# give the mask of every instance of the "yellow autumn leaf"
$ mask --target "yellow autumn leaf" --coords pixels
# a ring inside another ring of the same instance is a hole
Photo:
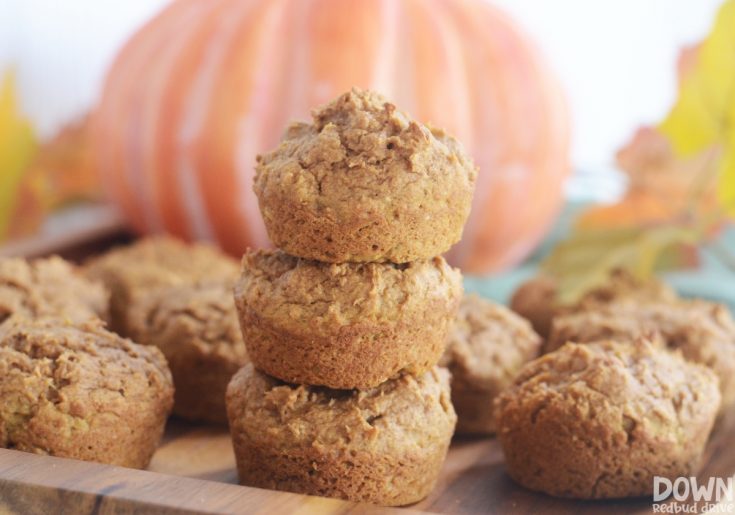
[[[10,217],[17,199],[16,193],[23,174],[36,148],[36,141],[32,127],[22,116],[18,111],[14,77],[11,72],[7,72],[4,77],[0,89],[0,240],[4,239],[9,229]]]
[[[729,214],[735,215],[735,29],[735,0],[727,0],[719,10],[713,28],[699,48],[696,63],[681,81],[678,99],[666,118],[658,127],[668,138],[678,156],[687,157],[721,146],[721,157],[718,164],[718,198]]]

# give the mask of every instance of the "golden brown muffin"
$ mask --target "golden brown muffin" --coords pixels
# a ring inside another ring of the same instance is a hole
[[[45,454],[137,468],[146,468],[160,439],[173,402],[173,388],[170,373],[159,349],[135,344],[105,330],[101,321],[73,324],[56,319],[21,320],[17,318],[0,339],[0,446],[40,454]]]
[[[612,498],[652,495],[654,475],[673,478],[695,475],[719,407],[720,399],[716,376],[706,367],[686,361],[679,355],[643,340],[635,342],[599,342],[585,345],[569,344],[526,365],[510,387],[500,394],[496,402],[498,418],[498,435],[505,457],[507,470],[511,477],[525,487],[560,497],[579,498]]]
[[[248,360],[238,322],[232,294],[232,284],[228,282],[173,286],[159,289],[146,296],[138,305],[130,309],[130,320],[131,337],[139,343],[155,345],[162,351],[167,360],[172,373],[175,389],[174,415],[190,420],[226,424],[225,392],[230,379]]]
[[[594,309],[557,317],[553,323],[550,336],[545,346],[546,353],[552,351],[569,341],[583,343],[606,339],[630,340],[640,336],[653,335],[661,338],[670,349],[679,349],[685,358],[711,368],[719,377],[723,408],[735,404],[735,322],[725,306],[700,300],[687,301],[680,300],[673,302],[644,303],[620,301]]]
[[[268,374],[290,383],[328,386],[332,388],[371,388],[403,371],[420,374],[435,365],[443,353],[449,327],[455,316],[462,294],[461,274],[440,258],[399,265],[388,263],[330,264],[296,258],[279,251],[258,251],[246,254],[243,259],[242,277],[235,287],[235,300],[245,343],[251,360],[256,367]]]
[[[439,364],[448,367],[451,373],[451,396],[458,417],[457,434],[491,434],[495,432],[495,420],[493,406],[494,398],[509,385],[522,366],[539,355],[541,340],[527,321],[506,308],[474,295],[467,295],[463,298],[458,314],[447,341],[447,348]]]
[[[287,130],[279,146],[273,151],[258,158],[254,188],[268,233],[274,244],[291,255],[327,262],[389,262],[402,263],[430,258],[443,253],[460,240],[463,226],[469,214],[477,172],[476,168],[455,139],[438,129],[431,129],[411,119],[377,93],[354,89],[312,113],[313,123],[294,123]]]
[[[190,244],[165,236],[160,236],[143,239],[131,245],[114,249],[99,257],[91,259],[85,266],[85,273],[89,277],[103,282],[110,291],[110,325],[113,330],[125,336],[131,336],[128,320],[128,309],[153,290],[161,287],[196,283],[202,281],[214,282],[220,280],[230,280],[234,283],[238,273],[237,262],[214,248],[204,244]]]
[[[105,317],[108,309],[108,294],[101,284],[85,279],[73,265],[56,256],[29,262],[20,258],[0,258],[0,325],[14,315],[31,318],[42,316],[59,316],[75,321],[81,321]]]
[[[578,301],[572,304],[563,304],[558,300],[556,282],[548,276],[540,275],[532,278],[520,285],[511,298],[510,305],[511,309],[530,321],[535,331],[545,339],[549,336],[553,318],[560,315],[598,307],[613,302],[624,299],[642,302],[655,301],[673,301],[678,297],[673,289],[657,279],[642,280],[623,269],[612,270],[606,283],[589,291]]]
[[[240,480],[244,485],[386,505],[404,505],[419,501],[432,490],[446,455],[457,418],[450,401],[448,372],[435,367],[421,376],[404,375],[366,391],[330,390],[326,388],[288,385],[255,370],[252,365],[246,365],[233,379],[227,390],[227,409]]]

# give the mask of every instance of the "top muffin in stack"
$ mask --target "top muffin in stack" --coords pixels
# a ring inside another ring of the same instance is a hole
[[[405,263],[426,259],[442,254],[459,241],[470,210],[476,176],[476,168],[455,139],[438,129],[431,129],[411,119],[378,94],[354,89],[313,113],[313,124],[295,123],[288,128],[280,145],[275,151],[259,157],[254,187],[269,236],[275,245],[291,255],[331,263],[354,262],[382,262]]]
[[[247,351],[255,368],[246,367],[233,380],[228,391],[228,411],[242,483],[392,505],[415,502],[430,492],[447,449],[457,419],[450,404],[447,374],[434,369],[444,349],[448,329],[455,316],[462,295],[461,274],[438,256],[459,240],[470,209],[477,169],[451,136],[415,122],[378,94],[354,89],[313,113],[313,123],[293,123],[276,150],[259,158],[254,186],[270,238],[282,250],[249,252],[243,259],[242,275],[234,291]],[[433,414],[430,421],[415,420],[397,405],[404,403],[429,404],[419,412]],[[263,435],[258,428],[288,426],[302,436],[285,438],[292,430]],[[370,399],[382,399],[379,411]],[[421,430],[423,421],[433,427]]]

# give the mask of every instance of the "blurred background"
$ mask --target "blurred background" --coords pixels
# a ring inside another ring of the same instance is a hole
[[[653,224],[699,231],[667,239],[660,253],[669,255],[674,247],[677,263],[691,262],[692,249],[711,239],[712,218],[726,225],[728,205],[719,205],[717,216],[692,213],[692,205],[722,203],[730,194],[702,189],[701,203],[691,203],[693,177],[716,175],[726,168],[728,134],[708,139],[681,133],[683,124],[708,135],[711,123],[684,123],[698,114],[676,113],[686,70],[695,70],[696,83],[713,69],[726,84],[732,65],[697,64],[698,44],[712,32],[718,12],[732,11],[732,2],[672,0],[586,2],[582,0],[501,0],[364,2],[341,15],[322,1],[273,2],[265,8],[257,0],[211,2],[209,9],[187,0],[172,9],[165,0],[92,1],[5,0],[0,25],[0,72],[5,78],[0,128],[18,139],[6,138],[5,160],[0,162],[0,236],[7,240],[87,222],[89,215],[49,223],[45,215],[85,198],[108,198],[137,231],[171,231],[186,237],[216,241],[235,254],[246,245],[268,244],[247,181],[255,154],[273,145],[286,117],[307,115],[308,109],[352,84],[379,89],[417,117],[449,127],[473,153],[483,176],[465,240],[450,256],[468,272],[483,274],[507,269],[525,259],[548,234],[565,203],[599,203],[614,210],[586,213],[586,229],[615,230]],[[229,208],[216,209],[219,174],[232,174],[241,196],[223,201]],[[689,199],[681,209],[669,206],[671,197]],[[719,109],[733,104],[713,93]],[[723,178],[710,180],[726,189]],[[156,15],[158,21],[137,32]],[[342,30],[355,22],[360,30]],[[684,95],[684,111],[692,107]]]
[[[637,125],[654,123],[664,116],[674,101],[676,90],[676,60],[681,47],[700,41],[712,25],[720,0],[648,0],[644,2],[633,0],[590,2],[582,0],[560,0],[553,2],[534,0],[495,0],[494,4],[503,8],[538,45],[562,84],[569,100],[573,126],[572,161],[576,169],[609,170],[615,150],[626,141]],[[33,122],[42,136],[50,136],[66,122],[83,114],[98,99],[104,76],[115,54],[130,35],[170,1],[166,0],[129,0],[125,2],[100,2],[93,0],[71,0],[63,3],[50,0],[5,0],[0,26],[0,67],[15,66],[22,110]]]

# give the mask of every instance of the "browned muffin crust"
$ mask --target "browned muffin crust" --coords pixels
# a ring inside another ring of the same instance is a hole
[[[674,302],[655,302],[643,303],[619,301],[594,309],[557,317],[554,321],[549,339],[545,345],[545,352],[552,351],[569,341],[584,343],[605,339],[630,340],[640,336],[650,335],[661,338],[664,344],[671,349],[678,349],[686,359],[710,367],[719,378],[723,409],[735,403],[735,323],[728,309],[723,305],[701,300],[679,300]]]
[[[213,247],[203,244],[188,244],[167,236],[158,236],[142,239],[131,245],[118,248],[90,260],[84,268],[86,276],[101,281],[110,290],[110,325],[113,330],[125,336],[130,336],[130,329],[128,319],[128,310],[154,289],[169,286],[226,280],[234,282],[238,273],[238,264],[235,260],[225,255]]]
[[[431,129],[411,119],[376,93],[354,89],[312,113],[313,124],[295,123],[288,128],[281,143],[274,151],[258,157],[254,187],[269,236],[275,245],[292,255],[327,262],[389,262],[402,263],[430,258],[443,253],[460,240],[463,226],[469,214],[477,170],[456,140],[439,129]]]
[[[447,348],[439,364],[448,367],[451,373],[451,391],[452,401],[458,417],[457,434],[491,434],[495,432],[495,420],[493,402],[496,396],[509,385],[522,366],[539,355],[541,340],[527,321],[504,307],[474,295],[467,295],[463,298],[458,314],[447,341]]]
[[[251,365],[247,365],[232,379],[227,394],[228,413],[240,480],[245,485],[387,505],[403,505],[419,501],[432,490],[446,455],[457,418],[450,402],[448,373],[435,367],[419,377],[405,375],[365,391],[340,391],[317,387],[287,385],[255,370]]]
[[[242,276],[235,288],[235,299],[244,339],[250,358],[257,368],[286,382],[327,386],[333,388],[371,388],[403,371],[420,374],[435,365],[443,353],[450,324],[454,318],[462,295],[461,275],[441,258],[398,265],[387,263],[329,264],[292,257],[280,251],[256,251],[244,255]]]
[[[172,373],[175,389],[174,415],[190,420],[223,424],[227,422],[225,403],[225,392],[230,379],[248,360],[240,329],[232,296],[232,284],[228,281],[224,282],[180,285],[162,288],[149,294],[139,303],[130,309],[130,322],[131,336],[136,342],[154,345],[162,351],[167,360]]]
[[[716,376],[706,367],[686,361],[679,355],[643,340],[633,343],[600,342],[585,345],[569,344],[526,365],[515,380],[513,386],[501,393],[496,402],[498,417],[498,435],[505,457],[507,470],[511,477],[525,487],[557,496],[575,498],[611,498],[652,495],[654,475],[675,479],[679,476],[690,476],[696,474],[721,401]]]
[[[589,291],[578,301],[572,304],[563,304],[557,297],[557,285],[553,278],[543,275],[536,276],[521,284],[512,296],[510,303],[511,309],[530,321],[535,331],[545,339],[549,337],[553,319],[557,316],[588,309],[592,309],[621,300],[628,300],[640,302],[659,301],[669,302],[677,299],[677,294],[670,286],[656,279],[641,280],[622,268],[612,271],[606,283]]]
[[[108,294],[101,284],[85,279],[72,264],[55,256],[49,258],[27,261],[20,258],[0,258],[0,325],[11,319],[14,315],[24,317],[55,316],[66,318],[75,321],[81,321],[105,317],[108,309]]]
[[[173,387],[165,359],[158,349],[135,344],[105,330],[101,321],[73,324],[55,319],[15,320],[0,338],[0,446],[30,452],[137,468],[146,468],[162,434],[173,400]]]

